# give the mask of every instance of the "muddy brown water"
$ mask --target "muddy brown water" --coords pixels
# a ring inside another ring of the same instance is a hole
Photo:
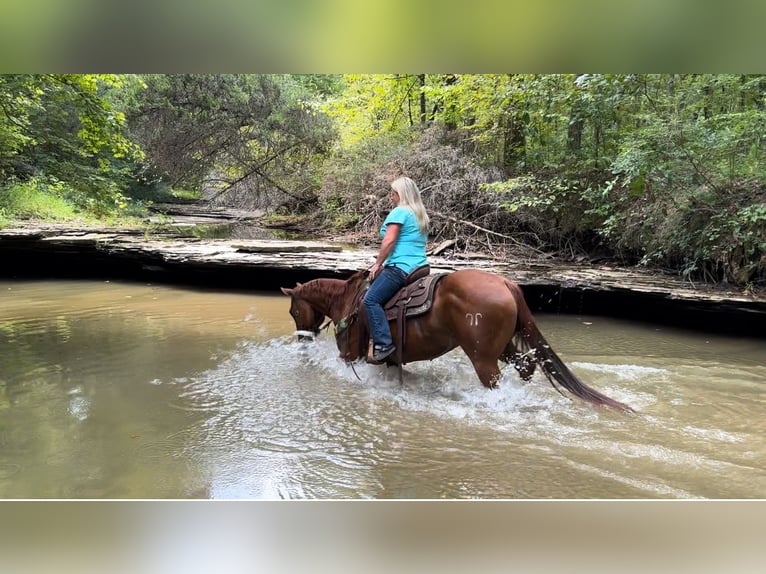
[[[288,312],[289,300],[281,294],[223,292],[124,282],[0,280],[0,499],[144,498],[289,499],[766,498],[766,348],[763,340],[715,336],[599,317],[537,315],[542,332],[571,368],[592,386],[636,408],[638,415],[623,415],[558,395],[541,375],[522,383],[512,367],[504,370],[499,391],[484,390],[459,349],[433,361],[407,365],[403,387],[394,369],[361,364],[353,368],[339,362],[331,333],[323,333],[315,343],[297,342]]]

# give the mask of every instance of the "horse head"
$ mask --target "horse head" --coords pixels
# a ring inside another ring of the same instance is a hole
[[[342,359],[352,361],[365,354],[358,318],[362,295],[367,287],[368,270],[364,269],[356,272],[345,280],[323,278],[315,279],[304,284],[298,283],[295,288],[281,288],[282,292],[291,297],[290,313],[295,322],[299,339],[308,337],[312,338],[319,333],[324,316],[330,317],[335,324],[336,342]]]
[[[298,296],[298,291],[302,284],[298,283],[295,288],[281,288],[282,292],[291,297],[290,315],[292,316],[296,326],[296,333],[299,340],[312,339],[320,333],[321,325],[324,319],[324,314],[313,307],[304,299]]]

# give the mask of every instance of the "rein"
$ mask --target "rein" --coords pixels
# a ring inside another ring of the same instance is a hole
[[[339,320],[335,327],[335,334],[336,340],[345,334],[346,339],[345,346],[348,349],[350,342],[349,328],[355,323],[358,318],[360,305],[363,294],[369,286],[369,281],[365,280],[360,283],[352,299],[352,311],[347,315]],[[361,380],[354,366],[353,362],[350,362],[352,370],[359,381]],[[360,350],[363,343],[360,336]],[[360,356],[364,355],[363,351]]]
[[[345,332],[348,340],[348,335],[347,330],[356,320],[358,316],[361,299],[363,293],[369,285],[369,281],[365,280],[359,284],[352,300],[352,311],[347,315],[339,320],[335,327],[335,334],[336,338]]]
[[[341,337],[345,337],[345,348],[348,349],[350,345],[350,336],[349,329],[359,318],[360,306],[363,294],[369,286],[369,278],[365,277],[356,287],[356,291],[351,299],[351,311],[340,319],[335,324],[334,332],[337,342]],[[333,295],[324,289],[317,289],[317,286],[313,286],[312,292],[313,296],[323,297],[331,301],[343,295]],[[364,342],[360,335],[360,349],[357,349],[358,357],[364,357],[366,353],[364,346]],[[330,316],[327,320],[319,329],[321,331],[329,327],[330,324],[334,322]],[[353,371],[357,379],[361,381],[352,361],[348,361],[351,365]],[[310,335],[305,331],[297,331],[296,334],[301,335]],[[311,281],[306,285],[312,285]],[[313,332],[311,336],[313,339]]]

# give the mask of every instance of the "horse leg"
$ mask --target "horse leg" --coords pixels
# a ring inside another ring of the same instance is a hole
[[[504,339],[502,326],[488,322],[479,328],[469,332],[464,330],[459,339],[459,345],[471,362],[480,381],[487,388],[492,389],[497,388],[501,373],[498,364],[498,360],[504,353],[506,347],[503,343]],[[504,334],[510,339],[511,333]],[[486,311],[486,316],[491,317],[490,313]]]
[[[481,382],[486,388],[493,389],[497,388],[501,373],[496,360],[474,357],[469,357]]]
[[[534,359],[534,351],[523,353],[518,350],[512,339],[510,340],[501,354],[500,359],[507,363],[512,363],[514,367],[518,372],[522,380],[526,381],[530,380],[534,373],[537,365]]]

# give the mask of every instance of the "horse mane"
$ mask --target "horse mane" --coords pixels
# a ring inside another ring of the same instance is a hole
[[[350,277],[345,280],[347,285],[347,290],[357,289],[359,282],[366,280],[368,271],[367,269],[362,269],[353,273]]]
[[[345,308],[357,292],[362,281],[366,278],[367,270],[363,269],[353,273],[348,279],[320,278],[309,281],[295,288],[296,294],[329,317],[335,322],[348,312]]]
[[[367,269],[363,269],[353,273],[349,278],[344,281],[345,284],[342,297],[344,302],[349,305],[352,305],[360,294],[364,283],[367,278]],[[351,312],[351,309],[345,309],[345,313]]]
[[[367,349],[367,340],[369,336],[369,326],[366,312],[362,303],[362,298],[368,286],[367,282],[368,274],[367,269],[362,269],[352,274],[345,282],[344,299],[345,303],[344,310],[344,316],[352,318],[348,322],[345,333],[346,349],[350,354],[346,360],[355,360],[365,356]],[[356,344],[351,343],[355,337]]]

